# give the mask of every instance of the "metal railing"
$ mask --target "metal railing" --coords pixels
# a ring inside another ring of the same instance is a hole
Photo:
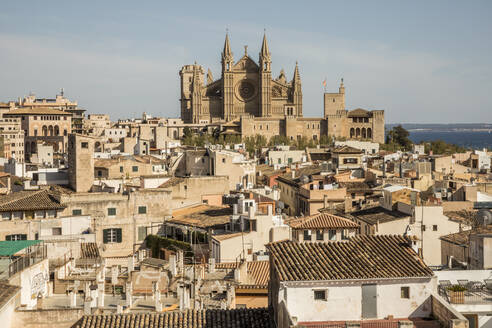
[[[13,260],[9,265],[8,273],[9,278],[17,273],[22,271],[27,268],[38,263],[47,258],[47,250],[46,245],[34,245],[36,246],[31,246],[33,250],[32,251]]]
[[[467,286],[464,291],[452,291],[447,287],[439,286],[439,295],[445,299],[452,304],[492,304],[492,290],[486,288],[485,285],[476,285],[472,286]]]

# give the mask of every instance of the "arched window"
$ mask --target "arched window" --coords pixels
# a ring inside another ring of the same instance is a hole
[[[66,136],[68,135],[67,129],[64,129],[63,135]]]
[[[48,134],[48,130],[47,126],[43,125],[42,130],[42,134],[43,136],[47,136]]]
[[[362,128],[362,138],[365,139],[366,137],[366,128]]]
[[[354,128],[351,128],[350,131],[350,138],[353,138],[355,134],[355,132]]]
[[[53,130],[54,132],[53,126],[50,125],[48,128],[48,132],[49,136],[53,136]]]
[[[361,133],[360,132],[360,128],[356,128],[356,138],[359,138]]]
[[[57,126],[54,127],[54,132],[55,136],[59,136],[59,127]]]
[[[367,137],[368,139],[372,139],[372,130],[373,129],[369,128],[367,130]]]

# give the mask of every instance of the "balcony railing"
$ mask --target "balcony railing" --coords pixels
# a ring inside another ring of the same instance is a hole
[[[38,263],[47,258],[47,250],[46,245],[36,245],[32,247],[34,250],[13,260],[9,265],[8,273],[9,278],[17,273],[22,271],[27,268]]]
[[[450,304],[492,304],[492,290],[487,288],[486,285],[475,285],[473,286],[467,286],[464,291],[453,291],[447,287],[441,287],[440,285],[439,292],[440,296],[447,300]]]

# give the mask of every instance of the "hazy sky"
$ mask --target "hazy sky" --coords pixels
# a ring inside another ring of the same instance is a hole
[[[68,98],[75,100],[90,113],[109,113],[112,119],[139,116],[144,111],[156,116],[179,117],[179,68],[196,61],[206,69],[210,67],[216,79],[220,74],[220,56],[227,27],[230,32],[231,45],[236,60],[243,56],[245,44],[251,57],[257,61],[264,29],[267,33],[272,59],[272,75],[276,78],[282,67],[291,80],[296,60],[299,64],[303,90],[304,116],[322,116],[322,82],[326,77],[328,92],[337,91],[340,78],[345,79],[347,108],[385,109],[387,122],[447,123],[462,122],[492,122],[492,1],[349,1],[256,1],[2,1],[0,12],[0,101],[12,100],[33,92],[39,97],[53,97],[63,87]]]

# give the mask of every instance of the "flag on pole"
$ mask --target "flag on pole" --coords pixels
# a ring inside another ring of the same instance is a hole
[[[323,86],[326,87],[326,77],[325,80],[323,82]]]

